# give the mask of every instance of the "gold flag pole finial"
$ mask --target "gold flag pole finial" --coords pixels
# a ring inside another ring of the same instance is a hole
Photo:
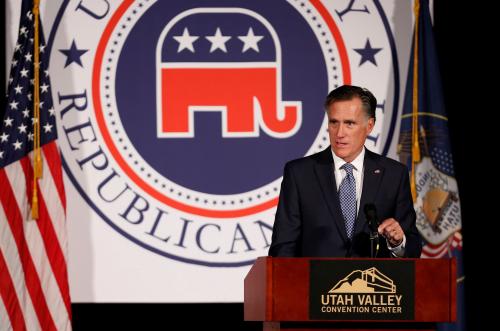
[[[34,147],[33,149],[34,153],[33,170],[34,168],[33,181],[33,190],[31,211],[33,219],[38,219],[39,214],[38,211],[38,203],[37,180],[42,177],[42,159],[40,145],[40,114],[39,75],[40,66],[39,51],[39,0],[34,0],[33,8],[34,30],[34,108]]]
[[[418,50],[418,46],[419,42],[418,38],[419,32],[419,20],[420,4],[419,0],[415,0],[414,4],[415,26],[413,56],[413,86],[412,109],[412,135],[411,156],[412,160],[411,177],[410,182],[413,201],[416,201],[417,196],[416,187],[416,174],[415,170],[416,164],[420,162],[421,158],[419,142],[418,117]]]

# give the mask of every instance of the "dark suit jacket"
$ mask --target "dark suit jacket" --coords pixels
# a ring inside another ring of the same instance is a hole
[[[288,162],[285,166],[278,207],[273,230],[272,241],[269,251],[269,256],[310,257],[370,257],[369,229],[363,210],[365,204],[370,203],[375,204],[380,222],[391,217],[395,218],[400,224],[406,235],[405,257],[419,257],[421,250],[421,240],[415,224],[416,217],[411,196],[408,171],[406,166],[392,159],[378,155],[366,149],[364,163],[364,170],[361,200],[352,240],[348,239],[335,182],[333,159],[330,146],[322,152],[296,160]],[[380,247],[377,257],[391,257],[384,238],[380,237]]]

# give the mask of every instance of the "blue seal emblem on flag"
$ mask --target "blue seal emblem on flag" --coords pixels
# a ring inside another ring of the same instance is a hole
[[[59,26],[70,20],[80,22],[88,27],[69,36],[57,33],[53,47],[66,55],[60,63],[52,64],[68,76],[78,74],[78,81],[57,87],[62,146],[66,171],[80,194],[105,222],[126,238],[152,252],[175,260],[207,266],[239,266],[251,264],[257,257],[267,254],[284,164],[289,160],[320,151],[329,146],[323,102],[329,90],[344,84],[355,84],[371,88],[381,102],[377,110],[377,126],[368,140],[369,148],[385,153],[389,151],[399,102],[399,68],[393,37],[383,10],[377,1],[369,5],[350,3],[327,4],[320,1],[152,1],[144,0],[116,3],[92,8],[81,2],[74,11],[65,11]],[[367,27],[359,27],[361,17]]]

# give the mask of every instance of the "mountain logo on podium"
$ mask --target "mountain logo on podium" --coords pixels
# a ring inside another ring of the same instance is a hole
[[[348,275],[339,281],[337,283],[328,293],[396,293],[396,286],[391,278],[385,275],[376,268],[372,267],[365,270],[357,270],[353,271]]]

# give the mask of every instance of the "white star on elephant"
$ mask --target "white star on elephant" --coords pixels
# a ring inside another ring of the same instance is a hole
[[[179,43],[179,46],[177,52],[178,53],[185,49],[187,49],[193,53],[195,52],[193,44],[198,38],[199,40],[199,36],[191,36],[187,28],[184,28],[184,30],[182,36],[176,36],[172,37]]]
[[[216,50],[219,49],[226,53],[227,53],[226,45],[224,44],[232,37],[222,35],[220,28],[218,27],[216,30],[215,35],[211,36],[208,36],[205,38],[211,42],[210,54]]]
[[[248,32],[246,36],[238,36],[238,40],[239,39],[244,43],[242,51],[242,54],[251,48],[257,52],[259,52],[258,42],[263,38],[263,36],[259,36],[254,34],[253,29],[250,27]]]

